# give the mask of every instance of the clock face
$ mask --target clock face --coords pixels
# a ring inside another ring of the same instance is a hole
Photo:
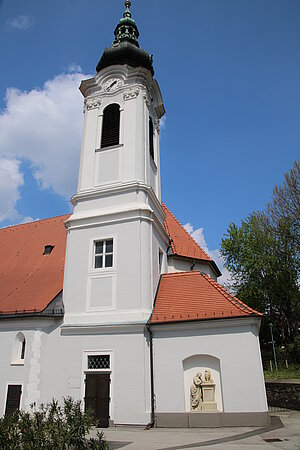
[[[103,88],[104,92],[112,92],[121,87],[123,83],[122,80],[115,78],[111,78],[103,84]]]

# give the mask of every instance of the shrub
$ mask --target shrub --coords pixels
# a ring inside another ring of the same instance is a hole
[[[108,445],[103,438],[103,433],[97,432],[97,437],[88,439],[86,436],[95,423],[91,409],[83,413],[80,401],[75,401],[69,397],[64,399],[62,407],[54,399],[46,405],[41,404],[38,410],[35,404],[31,405],[31,413],[22,411],[15,411],[12,415],[4,417],[0,419],[0,446],[1,450],[89,450],[108,450]]]

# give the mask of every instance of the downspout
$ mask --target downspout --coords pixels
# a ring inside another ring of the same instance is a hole
[[[193,270],[196,264],[196,260],[194,258],[193,262],[192,267],[191,265],[190,271],[194,271]]]
[[[151,328],[151,322],[156,302],[157,296],[159,289],[161,281],[161,275],[160,277],[155,297],[154,301],[153,308],[151,315],[146,325],[147,330],[149,334],[150,356],[150,382],[151,404],[151,421],[146,425],[145,429],[147,429],[147,430],[151,428],[155,425],[155,404],[154,383],[154,373],[153,352],[153,334]]]
[[[155,411],[154,384],[154,380],[153,359],[153,337],[150,325],[148,322],[146,326],[147,327],[147,331],[149,332],[150,355],[150,382],[151,402],[151,421],[146,425],[145,429],[147,430],[153,427],[155,423]]]

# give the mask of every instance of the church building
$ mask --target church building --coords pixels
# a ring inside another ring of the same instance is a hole
[[[250,308],[219,284],[217,279],[221,274],[216,264],[196,243],[161,200],[159,131],[161,119],[165,111],[161,92],[154,75],[152,58],[138,43],[139,31],[131,15],[130,4],[127,0],[125,12],[116,27],[112,46],[104,50],[93,78],[82,81],[80,90],[84,98],[84,123],[77,191],[72,198],[74,209],[72,214],[0,229],[0,346],[1,352],[0,375],[0,415],[9,414],[16,408],[29,410],[32,403],[38,404],[69,396],[94,410],[100,426],[131,425],[170,427],[264,426],[269,422],[259,341],[259,332],[262,314]]]

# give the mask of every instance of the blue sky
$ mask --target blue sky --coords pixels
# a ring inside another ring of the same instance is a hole
[[[238,223],[253,210],[263,209],[271,197],[273,186],[283,181],[283,175],[300,155],[300,0],[191,0],[183,2],[178,0],[133,0],[131,9],[140,31],[139,45],[154,55],[155,76],[161,87],[166,110],[165,125],[161,132],[161,163],[163,200],[183,224],[190,223],[189,229],[203,246],[212,252],[217,249],[230,222]],[[125,9],[122,1],[78,0],[54,0],[47,2],[36,0],[0,0],[0,109],[0,226],[62,214],[70,210],[69,197],[76,189],[82,122],[82,100],[77,88],[81,79],[92,75],[104,48],[111,45],[114,28]]]

